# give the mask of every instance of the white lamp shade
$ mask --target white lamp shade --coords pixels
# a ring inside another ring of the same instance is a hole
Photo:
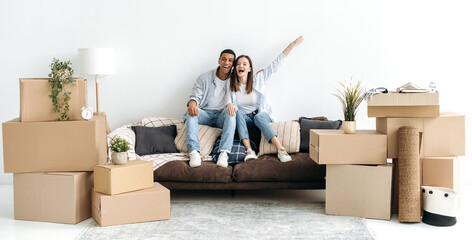
[[[98,75],[106,75],[115,73],[115,49],[111,48],[81,48],[78,50],[79,66],[79,72],[83,74]]]

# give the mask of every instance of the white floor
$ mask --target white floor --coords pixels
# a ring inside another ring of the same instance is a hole
[[[471,239],[469,235],[472,227],[472,185],[463,185],[461,188],[461,206],[457,216],[458,222],[454,227],[434,227],[423,223],[405,224],[399,223],[395,214],[390,221],[367,219],[368,227],[375,233],[376,239]],[[92,217],[76,225],[49,223],[13,220],[13,190],[12,185],[0,185],[0,240],[13,239],[59,239],[63,240],[70,239],[76,239],[87,227],[93,221]],[[320,190],[286,190],[282,191],[238,191],[232,196],[230,191],[173,191],[170,197],[174,200],[189,200],[196,199],[215,200],[234,199],[242,201],[300,201],[304,202],[309,201],[324,201],[324,191]]]

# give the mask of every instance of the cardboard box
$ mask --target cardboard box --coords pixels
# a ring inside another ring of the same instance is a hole
[[[170,219],[170,191],[158,183],[156,182],[152,188],[111,196],[92,191],[92,215],[96,222],[101,226],[105,226],[152,221]]]
[[[60,118],[60,113],[51,113],[53,106],[50,96],[49,78],[20,78],[20,122],[39,121],[51,121]],[[87,80],[82,78],[74,78],[75,84],[66,86],[66,91],[70,92],[69,111],[69,120],[82,120],[81,113],[81,108],[88,105],[87,86]]]
[[[27,220],[75,224],[91,217],[91,190],[93,186],[93,176],[92,172],[50,172],[48,173],[26,173],[14,174],[14,218],[18,220]]]
[[[403,126],[413,126],[418,128],[421,133],[422,131],[420,142],[420,157],[429,156],[460,156],[465,155],[465,116],[457,113],[441,113],[440,117],[436,118],[376,118],[376,130],[384,134],[387,134],[387,158],[398,158],[398,129]]]
[[[19,119],[2,123],[3,136],[4,173],[35,172],[66,171],[92,171],[95,165],[107,162],[107,144],[104,118],[100,117],[94,117],[91,121],[33,122],[19,122]]]
[[[378,132],[374,130],[357,130],[355,134],[346,134],[341,130],[328,130],[312,129],[310,132],[310,158],[319,164],[387,164],[387,135]]]
[[[371,99],[367,101],[368,113],[368,117],[438,117],[440,112],[439,109],[439,93],[398,93],[393,92],[386,94],[374,94]]]
[[[460,174],[459,159],[456,157],[428,157],[422,159],[422,185],[427,186],[431,186],[444,187],[449,188],[457,192],[461,191],[460,190]]]
[[[106,194],[111,195],[134,191],[153,187],[153,163],[149,161],[134,160],[122,165],[116,165],[111,163],[95,166],[94,171],[94,185],[95,191]]]
[[[371,166],[367,165],[327,165],[326,188],[326,214],[361,217],[368,218],[390,220],[391,216],[392,171],[392,164],[386,165]]]

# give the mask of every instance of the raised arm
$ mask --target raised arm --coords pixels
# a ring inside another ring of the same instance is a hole
[[[257,80],[261,80],[266,81],[278,70],[281,64],[285,58],[291,51],[294,47],[299,45],[303,42],[303,38],[304,37],[300,36],[288,45],[286,49],[283,52],[283,54],[279,54],[279,56],[267,67],[263,70],[262,71],[258,71],[255,75],[255,79]]]
[[[283,52],[284,55],[287,56],[288,56],[288,55],[294,47],[300,45],[303,41],[303,36],[301,36],[299,37],[289,44],[285,50]]]

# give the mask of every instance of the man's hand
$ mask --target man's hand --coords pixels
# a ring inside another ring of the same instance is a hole
[[[198,116],[199,112],[198,114],[198,109],[197,104],[195,100],[190,100],[188,104],[188,114],[192,116]]]
[[[231,116],[235,116],[236,109],[235,108],[232,103],[228,103],[227,106],[227,110],[229,115]]]

